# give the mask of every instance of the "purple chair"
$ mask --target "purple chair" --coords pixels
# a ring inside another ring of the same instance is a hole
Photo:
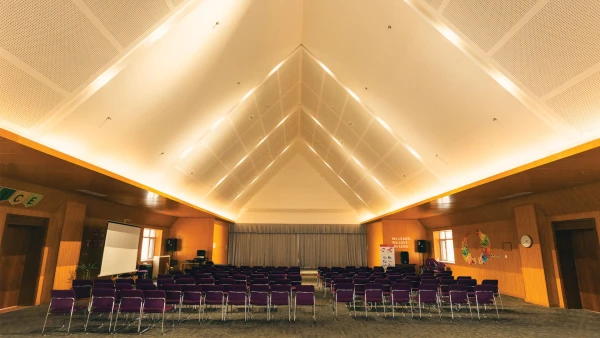
[[[247,315],[248,299],[246,285],[244,284],[236,284],[234,285],[230,285],[226,300],[226,309],[228,306],[232,306],[232,312],[234,306],[244,306],[244,320],[247,321]]]
[[[143,309],[143,313],[148,314],[162,314],[161,327],[161,333],[164,334],[164,325],[165,313],[172,311],[175,309],[173,306],[166,304],[166,294],[164,290],[148,290],[143,292],[144,298]],[[173,317],[173,328],[174,326],[174,315]]]
[[[138,284],[136,287],[137,290],[144,290],[142,291],[149,290],[156,290],[157,288],[157,286],[153,284]]]
[[[177,284],[164,284],[162,288],[165,292],[166,296],[166,305],[172,306],[178,310],[181,308],[183,293],[182,289],[183,285]]]
[[[197,307],[198,311],[198,320],[201,321],[202,297],[202,285],[195,285],[185,284],[181,285],[182,291],[181,305],[179,309],[179,319],[181,322],[181,312],[183,307],[190,307],[193,309]],[[192,315],[190,314],[186,319],[187,319]]]
[[[405,306],[408,304],[411,312],[411,321],[414,317],[413,306],[413,301],[411,295],[411,287],[409,283],[392,283],[391,286],[391,291],[390,296],[392,311],[392,318],[395,319],[395,309],[396,305],[400,305]],[[405,316],[403,312],[403,316]]]
[[[254,306],[265,306],[267,309],[267,321],[271,320],[270,319],[270,299],[268,291],[258,291],[256,287],[251,287],[250,291],[249,302],[251,318],[253,317],[253,312]]]
[[[499,298],[499,299],[501,303],[501,308],[503,311],[503,304],[501,295],[499,291],[498,284],[498,280],[483,280],[481,284],[482,285],[491,285],[495,287],[494,289],[494,293],[495,297]]]
[[[214,285],[215,283],[215,279],[213,278],[197,278],[196,280],[196,284],[199,285]]]
[[[354,292],[354,285],[351,283],[340,283],[336,284],[335,291],[335,295],[333,300],[334,310],[337,320],[338,308],[338,303],[345,303],[354,310],[354,314],[356,317],[356,310]]]
[[[102,289],[110,288],[114,289],[114,284],[112,280],[108,279],[98,279],[94,280],[94,288],[104,288]]]
[[[159,274],[158,273],[157,278],[159,279],[163,278],[161,279],[168,278],[173,279],[173,276],[170,274]]]
[[[183,285],[196,285],[196,280],[193,278],[180,278],[175,280],[176,284]]]
[[[462,284],[454,284],[448,286],[448,291],[450,307],[453,321],[454,317],[454,305],[467,305],[472,319],[473,318],[472,314],[471,303],[469,299],[468,293],[466,290],[466,285]]]
[[[176,274],[172,277],[176,280],[183,278],[191,278],[193,277],[189,274],[183,273],[179,274]]]
[[[127,284],[134,285],[135,283],[134,279],[127,278],[125,279],[117,279],[115,282],[116,285],[121,284]]]
[[[138,316],[138,334],[141,333],[141,321],[143,316],[144,294],[143,290],[122,290],[121,293],[121,301],[120,301],[116,317],[115,322],[113,333],[117,332],[117,327],[118,321],[120,314],[126,314],[130,313],[134,314]],[[125,326],[122,328],[126,328],[129,326]]]
[[[437,288],[433,284],[434,288],[432,289],[430,284],[423,284],[419,287],[418,294],[419,318],[422,319],[422,311],[423,305],[429,305],[429,310],[431,310],[431,305],[437,306],[439,315],[441,321],[441,308],[438,297]]]
[[[76,300],[85,299],[89,299],[91,296],[92,286],[93,284],[91,280],[73,280],[72,283],[72,289],[75,293],[76,297]]]
[[[112,323],[112,319],[115,307],[116,298],[116,294],[115,290],[111,289],[94,289],[92,293],[91,300],[88,308],[88,312],[87,319],[84,326],[84,330],[86,333],[91,314],[94,313],[101,313],[108,314],[109,322],[108,332],[111,332]],[[101,328],[105,324],[102,323],[95,331]]]
[[[269,281],[268,278],[255,278],[257,279],[252,279],[251,284],[252,285],[269,285]]]
[[[374,304],[377,316],[378,316],[377,303],[382,303],[384,310],[384,316],[386,316],[385,298],[383,292],[383,287],[381,283],[369,283],[365,285],[364,303],[365,311],[365,318],[369,319],[368,318],[368,308],[369,303]]]
[[[82,306],[75,306],[76,298],[74,290],[51,290],[51,298],[50,302],[42,330],[42,334],[44,334],[45,329],[48,317],[51,314],[56,314],[69,315],[69,321],[67,329],[67,333],[70,334],[70,329],[73,313],[86,309]],[[57,331],[64,328],[64,321],[63,324]]]
[[[137,285],[146,284],[154,284],[152,280],[153,279],[137,279],[136,282],[136,287]]]
[[[166,284],[175,284],[175,281],[171,278],[159,278],[158,280],[157,278],[157,283],[158,289],[162,289],[162,286]]]
[[[296,321],[297,307],[300,306],[312,306],[313,310],[313,320],[316,324],[316,307],[314,286],[310,285],[300,285],[296,287],[296,292],[294,302],[294,322]]]
[[[208,305],[221,306],[221,321],[225,321],[225,294],[223,285],[203,285],[202,289],[205,295],[204,306],[204,311],[206,314],[206,309]]]
[[[291,281],[292,288],[293,287],[303,284],[302,283],[302,279],[301,275],[297,274],[299,275],[288,275],[287,279]]]
[[[292,289],[290,284],[277,284],[271,286],[270,301],[271,306],[288,306],[288,321],[291,321],[291,301]]]
[[[480,305],[484,306],[484,310],[487,310],[487,305],[494,305],[496,311],[497,317],[498,322],[499,320],[499,315],[496,301],[494,296],[495,286],[491,285],[480,285],[475,287],[475,298],[477,309],[478,316],[478,320],[481,320],[480,313]]]

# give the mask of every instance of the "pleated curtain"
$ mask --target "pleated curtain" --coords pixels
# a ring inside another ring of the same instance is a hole
[[[232,265],[293,266],[298,265],[304,267],[335,266],[361,266],[366,265],[366,228],[362,225],[305,225],[293,224],[235,224],[230,227],[228,261]]]

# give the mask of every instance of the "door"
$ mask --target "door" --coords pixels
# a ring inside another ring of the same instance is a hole
[[[5,228],[1,245],[0,260],[0,308],[16,306],[29,306],[35,304],[35,298],[37,290],[45,231],[45,227],[34,226],[14,225],[8,224]]]

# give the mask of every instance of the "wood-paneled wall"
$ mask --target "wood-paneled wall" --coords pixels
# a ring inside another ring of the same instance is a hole
[[[65,205],[63,222],[57,260],[56,265],[56,269],[53,286],[54,289],[69,289],[71,286],[71,281],[72,275],[76,270],[79,261],[83,228],[86,211],[86,205],[78,202],[67,201]]]
[[[371,267],[380,265],[380,252],[379,245],[383,243],[383,230],[382,221],[370,223],[366,225],[367,249],[367,264]]]
[[[470,276],[480,281],[487,279],[497,279],[502,293],[521,298],[525,298],[525,290],[523,278],[521,271],[521,260],[515,223],[511,220],[500,221],[456,226],[450,227],[453,234],[453,240],[455,260],[455,264],[448,264],[455,276]],[[473,257],[478,257],[481,253],[480,244],[480,240],[476,233],[477,229],[487,235],[490,241],[491,255],[486,264],[475,264],[471,265],[466,262],[462,255],[462,241],[467,232],[471,233],[467,241],[469,250]],[[503,243],[510,243],[511,250],[505,251],[503,247]],[[427,230],[431,233],[436,230]]]
[[[168,237],[163,237],[163,241],[166,241],[166,238],[178,238],[178,249],[172,258],[181,262],[195,258],[197,250],[207,250],[207,259],[212,260],[213,256],[213,240],[215,219],[211,217],[212,218],[179,218],[170,228]]]
[[[228,264],[228,251],[229,229],[229,224],[221,221],[215,220],[214,225],[213,238],[213,242],[214,246],[212,254],[212,261],[216,264]]]
[[[426,253],[422,254],[418,253],[416,247],[416,240],[427,240],[425,229],[418,220],[383,220],[382,222],[383,242],[379,244],[395,244],[395,255],[396,263],[400,265],[400,259],[399,255],[401,251],[407,251],[409,254],[409,263],[419,265],[429,256]],[[399,243],[399,238],[411,238],[406,241],[408,248],[400,247],[404,245]]]

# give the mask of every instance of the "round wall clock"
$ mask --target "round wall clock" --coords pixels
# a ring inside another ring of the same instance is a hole
[[[521,238],[521,244],[526,248],[528,248],[532,246],[532,239],[531,237],[527,235],[523,235]]]

